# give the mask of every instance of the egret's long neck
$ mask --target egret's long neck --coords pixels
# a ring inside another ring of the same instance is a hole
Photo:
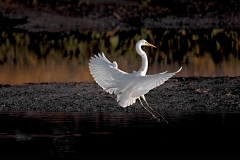
[[[136,45],[136,50],[138,54],[142,57],[142,65],[138,72],[141,72],[141,75],[144,76],[145,76],[148,68],[148,61],[146,53],[141,49],[141,46]]]

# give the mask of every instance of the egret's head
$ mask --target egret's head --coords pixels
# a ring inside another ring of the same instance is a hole
[[[147,42],[146,40],[142,39],[143,40],[139,40],[137,43],[137,45],[142,46],[150,46],[156,48],[157,48],[157,47]]]

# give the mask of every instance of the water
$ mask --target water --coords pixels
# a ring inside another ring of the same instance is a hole
[[[136,41],[142,38],[157,46],[157,49],[143,47],[149,58],[149,69],[148,74],[154,74],[168,70],[170,72],[177,71],[181,65],[184,69],[176,75],[181,77],[198,76],[214,77],[223,76],[240,76],[240,57],[239,50],[240,46],[239,29],[201,29],[197,30],[177,29],[163,29],[151,30],[145,29],[122,32],[116,30],[107,32],[89,31],[78,31],[49,33],[43,32],[35,33],[10,29],[0,31],[0,84],[22,84],[28,82],[38,83],[43,82],[83,82],[94,81],[88,70],[89,58],[99,52],[104,52],[110,61],[117,61],[119,68],[127,72],[140,69],[142,59],[136,53],[134,48]],[[0,112],[0,154],[6,153],[8,157],[30,159],[50,159],[57,158],[78,159],[82,158],[82,153],[210,153],[238,153],[238,146],[240,142],[239,133],[240,116],[239,112],[197,112],[161,112],[169,124],[157,122],[150,118],[149,113],[78,113],[17,112]]]
[[[149,113],[100,113],[96,112],[90,113],[61,113],[33,112],[0,112],[0,152],[11,155],[16,155],[20,152],[22,157],[27,158],[40,158],[50,159],[57,158],[79,159],[83,153],[239,153],[238,145],[240,141],[239,134],[240,116],[240,112],[205,112],[162,112],[162,115],[169,121],[169,125],[163,122],[159,123],[149,117]]]
[[[160,29],[151,30],[147,29],[125,31],[120,31],[116,30],[103,32],[95,31],[71,31],[51,33],[43,32],[36,33],[19,30],[15,30],[9,29],[0,31],[0,84],[21,84],[29,82],[37,83],[44,82],[81,82],[94,81],[89,72],[88,65],[90,57],[100,52],[104,52],[107,57],[110,61],[117,61],[119,68],[127,72],[131,73],[141,67],[141,57],[135,53],[135,43],[140,39],[145,39],[149,42],[157,46],[157,49],[148,47],[142,47],[147,52],[149,59],[149,69],[147,74],[154,74],[166,71],[172,72],[177,70],[182,66],[183,70],[176,75],[180,77],[199,76],[213,77],[226,76],[240,76],[240,55],[239,50],[240,46],[239,29],[197,29],[193,30],[187,29]]]

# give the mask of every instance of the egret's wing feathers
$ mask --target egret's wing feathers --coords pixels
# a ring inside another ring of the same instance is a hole
[[[167,73],[165,72],[153,75],[148,75],[139,77],[139,79],[137,83],[136,81],[136,86],[137,86],[133,91],[131,95],[131,97],[138,97],[147,93],[152,89],[162,84],[174,75],[179,72],[182,68],[182,66],[179,70],[173,73]]]
[[[98,84],[100,86],[106,91],[110,93],[115,93],[113,92],[117,89],[115,88],[109,88],[109,83],[106,81],[111,80],[125,79],[123,78],[129,74],[119,69],[118,70],[118,66],[116,62],[111,63],[105,56],[103,52],[101,56],[101,54],[95,55],[95,57],[91,57],[89,64],[89,68],[91,73],[95,80]]]

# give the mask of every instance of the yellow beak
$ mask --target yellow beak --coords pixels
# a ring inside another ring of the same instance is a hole
[[[157,48],[157,47],[147,42],[147,45],[152,47]]]

